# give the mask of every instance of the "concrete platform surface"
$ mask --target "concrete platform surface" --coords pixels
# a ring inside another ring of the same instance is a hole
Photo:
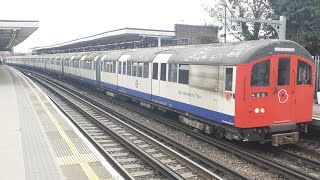
[[[31,81],[15,69],[7,66],[0,66],[0,144],[0,179],[18,180],[23,179],[37,180],[50,179],[54,180],[59,179],[122,179],[122,178],[90,143],[58,109],[42,91]]]

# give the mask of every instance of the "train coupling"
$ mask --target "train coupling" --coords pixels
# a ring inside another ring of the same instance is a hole
[[[288,133],[276,134],[272,135],[272,144],[273,146],[277,146],[285,144],[291,144],[295,143],[299,141],[299,132],[292,132]]]

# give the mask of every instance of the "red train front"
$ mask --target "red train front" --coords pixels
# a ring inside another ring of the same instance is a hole
[[[246,140],[259,140],[262,144],[266,141],[272,141],[272,145],[279,145],[297,142],[299,139],[299,132],[306,132],[308,123],[312,121],[313,94],[314,92],[314,64],[312,58],[308,52],[300,46],[292,42],[284,42],[268,46],[264,51],[270,54],[256,59],[247,64],[243,64],[237,65],[236,96],[235,127],[239,128],[243,128],[243,134]]]

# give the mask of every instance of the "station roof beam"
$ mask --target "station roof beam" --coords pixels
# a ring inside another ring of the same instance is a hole
[[[15,46],[19,44],[29,37],[31,34],[37,30],[39,26],[39,22],[37,21],[14,20],[0,20],[0,51],[9,51]]]

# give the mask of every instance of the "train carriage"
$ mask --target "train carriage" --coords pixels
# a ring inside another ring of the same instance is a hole
[[[72,70],[71,62],[75,56],[74,53],[67,53],[69,54],[64,54],[63,60],[63,64],[62,69],[64,77],[65,76],[71,76]]]
[[[101,86],[112,90],[118,90],[118,65],[119,63],[117,62],[121,56],[127,52],[129,51],[127,50],[119,50],[117,51],[108,51],[103,53],[99,59],[101,69],[100,74],[100,82]]]
[[[153,48],[151,49],[143,49],[122,55],[119,60],[121,67],[118,69],[122,69],[121,80],[118,80],[119,91],[124,92],[133,96],[146,100],[151,101],[152,93],[151,94],[152,84],[152,73],[151,75],[152,61],[155,53],[156,54],[164,49],[158,48]]]
[[[80,60],[80,68],[81,80],[82,80],[88,83],[92,84],[96,84],[96,61],[99,57],[101,53],[93,52],[88,54],[83,55],[83,56]]]
[[[183,46],[128,50],[118,50],[99,52],[74,53],[59,55],[63,61],[62,68],[64,75],[75,77],[79,80],[89,82],[112,91],[109,95],[117,93],[134,99],[145,107],[172,110],[180,113],[180,121],[210,134],[212,133],[232,139],[247,141],[258,141],[262,144],[270,140],[273,145],[277,145],[293,143],[299,141],[299,132],[306,132],[308,124],[312,121],[312,117],[314,82],[314,64],[311,56],[306,50],[295,42],[284,40],[261,40],[231,43]]]

